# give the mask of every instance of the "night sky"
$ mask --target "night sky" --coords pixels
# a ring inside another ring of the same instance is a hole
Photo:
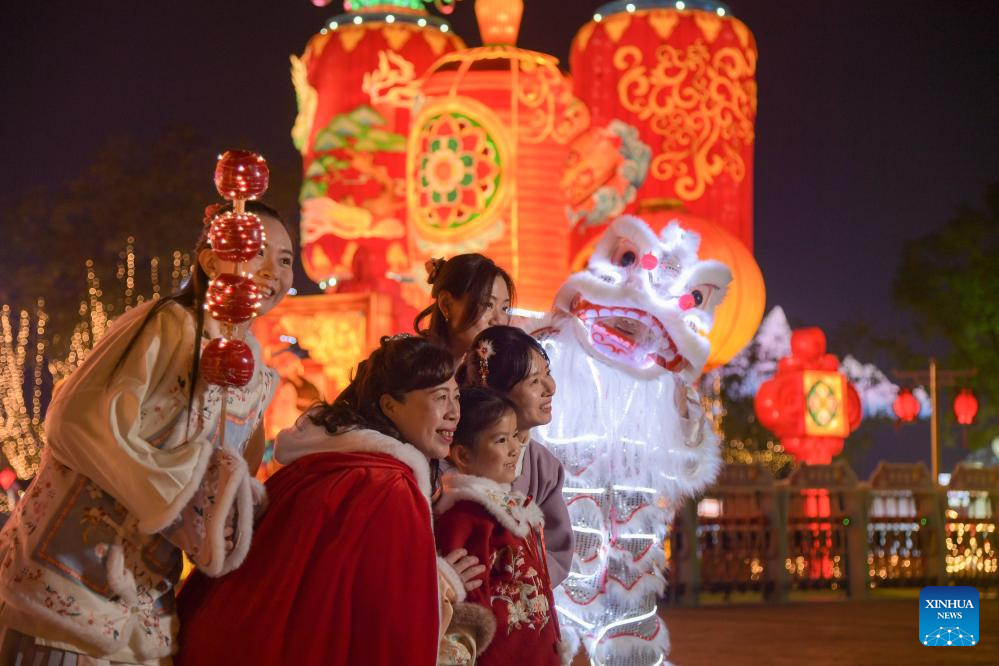
[[[768,308],[781,304],[794,324],[830,327],[856,319],[873,321],[883,333],[907,334],[908,319],[891,310],[890,291],[902,240],[928,232],[946,221],[962,203],[981,207],[985,184],[999,180],[999,1],[820,2],[811,0],[732,0],[729,7],[754,33],[759,47],[759,108],[755,162],[755,251],[767,284]],[[5,5],[0,123],[0,196],[14,195],[30,187],[60,182],[79,173],[95,149],[116,133],[150,140],[169,124],[190,124],[222,149],[248,143],[275,163],[298,164],[289,133],[296,111],[288,61],[340,6],[316,8],[307,0],[99,2],[19,2]],[[565,66],[572,36],[601,3],[583,0],[527,0],[519,46],[556,54]],[[464,0],[449,19],[469,45],[479,44],[471,0]],[[246,102],[233,114],[236,99]],[[204,165],[207,180],[214,165]]]

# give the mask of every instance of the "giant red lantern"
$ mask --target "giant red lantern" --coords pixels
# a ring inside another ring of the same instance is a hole
[[[412,123],[408,146],[407,176],[410,253],[414,260],[466,252],[483,252],[509,271],[517,287],[520,305],[546,311],[569,270],[569,244],[564,195],[556,180],[566,164],[570,140],[588,125],[588,113],[572,92],[571,83],[552,56],[513,46],[520,18],[521,0],[477,0],[476,11],[487,46],[448,53],[432,65],[421,81],[420,96],[424,101]]]
[[[671,199],[691,213],[720,225],[753,250],[752,187],[757,97],[756,74],[757,54],[754,37],[745,24],[730,15],[725,4],[704,0],[685,4],[671,0],[643,0],[634,2],[614,2],[598,9],[593,19],[579,30],[571,47],[570,62],[576,94],[589,106],[594,127],[604,127],[617,120],[633,126],[652,152],[647,178],[638,190],[638,198]],[[603,229],[591,226],[574,232],[586,236],[600,233]]]
[[[970,389],[965,388],[961,390],[955,399],[953,406],[955,416],[959,424],[964,425],[970,425],[973,423],[979,407],[978,401]]]
[[[779,437],[786,451],[798,460],[811,464],[828,464],[842,451],[844,439],[859,426],[862,414],[859,394],[839,370],[839,362],[836,356],[826,353],[826,341],[824,333],[818,327],[792,331],[790,356],[780,359],[775,376],[762,384],[755,398],[755,411],[761,423]]]
[[[907,423],[913,421],[918,415],[920,411],[920,405],[918,400],[907,387],[900,389],[892,407],[894,412],[900,421]]]
[[[292,75],[300,108],[291,136],[303,156],[302,217],[302,255],[304,268],[311,279],[329,291],[386,293],[393,296],[398,325],[411,323],[415,309],[405,310],[398,276],[407,273],[412,263],[407,251],[405,181],[406,145],[416,81],[439,56],[465,46],[446,22],[427,13],[422,0],[353,0],[345,3],[349,12],[329,19],[323,29],[310,40],[301,58],[292,57]],[[449,10],[449,1],[437,3]]]

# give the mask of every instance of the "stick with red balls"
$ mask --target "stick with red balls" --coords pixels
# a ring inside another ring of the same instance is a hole
[[[206,295],[206,308],[210,316],[222,324],[223,335],[210,341],[201,354],[200,371],[206,382],[226,388],[245,386],[253,376],[254,362],[252,351],[242,338],[260,303],[260,294],[251,276],[241,269],[241,265],[252,260],[258,253],[265,239],[262,222],[257,215],[245,211],[245,202],[261,197],[268,188],[269,171],[266,161],[258,154],[246,151],[227,151],[218,160],[214,176],[216,187],[223,199],[232,200],[233,210],[218,215],[210,222],[209,243],[217,259],[234,264],[232,272],[218,274],[209,284]],[[224,394],[223,405],[228,401]]]

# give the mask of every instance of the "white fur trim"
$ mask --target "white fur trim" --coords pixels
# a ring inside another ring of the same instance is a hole
[[[215,489],[215,504],[205,515],[204,549],[208,558],[199,558],[198,566],[201,571],[211,577],[218,577],[235,569],[242,563],[248,553],[253,527],[253,508],[248,470],[244,459],[234,452],[227,449],[217,449],[220,469],[227,470],[232,473],[221,473],[222,486]],[[236,513],[231,539],[234,545],[232,552],[226,554],[226,529],[230,523],[230,513],[234,509]]]
[[[560,658],[565,653],[575,656],[577,654],[582,643],[580,637],[579,633],[575,628],[567,627],[563,620],[560,627],[563,639],[559,645]],[[559,619],[562,620],[562,615]]]
[[[448,583],[454,591],[455,595],[455,603],[462,602],[466,599],[466,592],[462,578],[454,568],[445,558],[438,556],[437,559],[438,570],[440,574]]]
[[[352,452],[383,453],[395,458],[409,467],[413,472],[422,493],[429,500],[431,492],[429,463],[424,455],[415,447],[373,430],[367,429],[348,430],[332,435],[322,426],[314,425],[304,415],[296,425],[279,433],[275,447],[275,456],[279,463],[287,465],[304,456],[324,452]]]
[[[567,640],[563,640],[558,643],[558,652],[562,666],[569,666],[572,662],[579,645],[578,640],[574,642]]]
[[[475,640],[476,652],[481,655],[490,645],[495,635],[497,629],[495,616],[489,608],[478,604],[466,602],[454,604],[452,619],[452,625],[470,627],[475,629]]]
[[[611,601],[623,608],[631,608],[637,611],[644,607],[650,594],[660,596],[665,592],[666,582],[662,575],[657,570],[646,573],[629,588],[617,580],[612,578],[608,579],[606,586],[606,593]]]
[[[108,581],[108,585],[113,592],[119,596],[125,604],[134,604],[138,598],[138,593],[134,573],[125,566],[124,553],[121,536],[115,537],[115,541],[110,547],[106,561],[106,570]]]
[[[519,537],[526,537],[532,527],[544,527],[544,518],[542,512],[533,501],[523,505],[527,498],[521,493],[511,490],[509,484],[500,484],[483,477],[460,474],[447,474],[443,480],[443,494],[434,507],[435,514],[440,515],[452,508],[458,501],[470,501],[480,504],[504,527]],[[517,501],[519,505],[511,507],[500,501],[501,497],[511,497]]]

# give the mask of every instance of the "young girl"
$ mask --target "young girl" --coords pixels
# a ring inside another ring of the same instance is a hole
[[[485,570],[462,550],[447,549],[448,558],[436,558],[429,501],[433,480],[431,463],[448,454],[459,415],[454,359],[444,350],[415,335],[384,338],[379,348],[360,365],[352,382],[332,403],[316,407],[278,436],[274,456],[285,466],[267,481],[270,505],[257,529],[255,544],[242,568],[220,579],[208,579],[195,572],[179,595],[182,629],[179,664],[213,664],[323,666],[388,665],[435,666],[441,627],[447,625],[454,603],[463,600],[466,589],[479,587],[473,579]]]
[[[207,245],[207,226],[194,252],[198,261],[186,286],[174,296],[148,302],[121,315],[78,370],[57,390],[45,417],[48,441],[38,473],[0,535],[0,664],[169,664],[178,629],[174,592],[182,567],[181,549],[205,572],[218,576],[240,566],[250,544],[255,506],[263,500],[262,488],[254,480],[243,456],[259,460],[261,418],[274,390],[274,375],[261,362],[259,346],[249,333],[246,338],[255,356],[254,375],[246,386],[228,391],[224,442],[219,440],[223,390],[198,379],[201,346],[220,333],[216,321],[204,317],[205,292],[210,278],[233,267],[217,260]],[[275,210],[251,201],[246,208],[261,217],[267,237],[258,257],[246,266],[263,294],[259,314],[274,308],[291,287],[294,250],[289,232]]]
[[[549,423],[552,418],[551,407],[556,385],[550,371],[547,355],[539,342],[520,329],[508,326],[494,326],[483,331],[477,336],[459,374],[459,383],[464,387],[485,386],[501,394],[513,403],[516,411],[518,438],[523,445],[513,489],[533,498],[544,515],[547,562],[553,585],[557,586],[566,578],[572,561],[574,542],[570,518],[562,492],[564,473],[563,465],[543,445],[530,438],[531,428]]]
[[[414,327],[417,332],[451,351],[454,358],[460,360],[478,333],[490,326],[510,324],[509,310],[514,297],[514,286],[510,276],[490,259],[480,254],[470,253],[453,256],[450,260],[432,259],[427,262],[428,283],[432,285],[431,294],[434,302],[419,314],[414,322]],[[427,329],[421,328],[422,322],[429,318]]]
[[[517,435],[516,407],[509,400],[488,389],[472,388],[464,391],[461,397],[462,414],[450,450],[450,460],[458,471],[446,473],[443,480],[443,492],[435,507],[437,548],[445,552],[461,546],[488,566],[483,585],[468,593],[468,600],[491,609],[496,618],[496,634],[488,650],[478,655],[476,663],[483,666],[512,665],[546,666],[561,664],[559,631],[545,555],[543,532],[544,519],[540,510],[528,497],[511,489],[522,445]]]

